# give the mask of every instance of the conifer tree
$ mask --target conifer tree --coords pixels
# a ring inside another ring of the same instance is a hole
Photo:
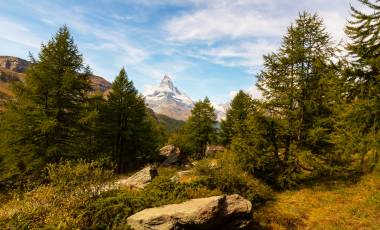
[[[105,113],[107,130],[105,133],[107,142],[111,144],[112,148],[112,158],[117,162],[117,171],[120,173],[124,172],[141,164],[152,158],[157,151],[158,145],[158,128],[154,126],[153,121],[147,111],[144,100],[135,88],[132,81],[129,80],[124,67],[118,75],[112,85],[112,89],[108,96],[107,104]]]
[[[203,157],[206,151],[207,145],[211,143],[211,142],[215,136],[216,132],[216,115],[214,109],[211,104],[210,100],[207,97],[202,101],[197,102],[191,112],[191,115],[185,127],[189,142],[194,146],[195,156],[198,159]]]
[[[343,137],[340,141],[342,149],[346,149],[349,153],[357,152],[361,153],[361,166],[363,166],[365,156],[371,149],[374,154],[374,159],[376,163],[378,159],[378,149],[380,149],[380,144],[378,140],[380,139],[380,43],[379,35],[380,29],[380,5],[379,1],[359,0],[364,6],[370,9],[370,13],[364,13],[351,6],[351,14],[353,19],[349,21],[349,24],[346,29],[346,34],[351,38],[351,42],[348,44],[347,48],[352,58],[350,71],[347,71],[347,84],[349,87],[349,93],[346,98],[347,104],[342,108],[342,112],[340,118],[339,128]],[[353,144],[344,146],[344,142]]]
[[[333,131],[332,106],[337,100],[334,86],[338,80],[336,70],[332,68],[331,61],[334,56],[334,49],[322,21],[318,16],[303,12],[295,22],[289,27],[278,52],[264,56],[264,69],[258,76],[257,85],[266,100],[248,117],[246,124],[246,134],[233,139],[233,148],[240,156],[248,170],[260,177],[282,187],[286,187],[293,183],[295,176],[301,169],[305,170],[320,169],[324,165],[329,163],[330,157],[329,153],[332,147],[330,136]],[[307,165],[300,161],[301,154],[307,160]]]
[[[322,21],[318,16],[303,12],[296,21],[294,25],[290,26],[287,33],[283,39],[283,43],[278,53],[274,53],[264,56],[264,70],[258,75],[258,86],[262,91],[264,96],[267,100],[267,105],[271,114],[284,118],[283,120],[285,129],[285,150],[284,155],[286,160],[292,157],[293,153],[291,152],[292,146],[299,147],[312,147],[309,145],[317,145],[313,149],[314,153],[318,155],[321,148],[318,147],[331,130],[331,125],[328,119],[331,114],[331,110],[328,103],[335,99],[330,98],[329,90],[330,82],[336,78],[335,74],[329,66],[334,50],[331,45],[330,38],[323,25]],[[314,132],[318,140],[310,140],[310,134]]]
[[[43,44],[37,61],[32,56],[32,64],[26,72],[25,82],[20,82],[13,86],[15,99],[8,103],[2,124],[2,132],[6,133],[7,150],[6,155],[12,157],[20,169],[31,169],[47,162],[57,161],[62,158],[71,157],[76,157],[76,138],[81,131],[80,121],[83,110],[83,106],[87,99],[87,95],[90,88],[89,81],[90,69],[84,66],[82,56],[79,52],[67,27],[63,26],[47,44]]]
[[[250,113],[254,110],[253,105],[253,101],[251,97],[246,93],[244,91],[240,90],[233,99],[230,104],[230,108],[227,111],[226,115],[226,119],[221,122],[221,132],[222,140],[223,144],[227,145],[231,143],[233,137],[239,133],[240,135],[244,135],[245,121]]]

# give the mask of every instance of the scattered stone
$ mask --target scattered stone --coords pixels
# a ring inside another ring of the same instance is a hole
[[[167,145],[160,149],[160,156],[165,159],[163,163],[162,164],[163,166],[167,166],[172,165],[176,163],[180,160],[180,157],[181,153],[179,148],[174,146],[175,145]]]
[[[209,155],[214,154],[220,152],[224,152],[225,150],[226,149],[222,146],[216,145],[208,145],[206,149],[206,153],[204,154]]]
[[[225,196],[225,195],[190,200],[179,204],[173,204],[155,208],[146,209],[131,216],[127,219],[127,223],[136,230],[142,230],[146,229],[155,230],[193,229],[243,229],[247,227],[250,222],[251,216],[252,206],[251,202],[238,195]]]
[[[126,179],[122,179],[118,181],[118,184],[122,187],[135,188],[139,188],[139,189],[143,188],[149,184],[157,175],[158,177],[158,173],[156,168],[151,166],[148,166],[134,174],[130,177]]]
[[[183,170],[185,171],[180,171],[175,174],[177,175],[174,175],[174,176],[170,178],[172,182],[176,182],[177,183],[182,181],[185,176],[188,176],[192,174],[193,170]]]

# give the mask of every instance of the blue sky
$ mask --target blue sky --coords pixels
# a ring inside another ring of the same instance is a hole
[[[349,4],[357,5],[357,0],[203,0],[67,0],[63,1],[47,0],[0,0],[0,55],[10,55],[28,58],[28,51],[37,56],[41,42],[47,42],[62,24],[68,25],[81,52],[94,73],[112,81],[123,65],[140,92],[149,91],[166,74],[171,76],[177,86],[194,100],[209,96],[216,104],[228,101],[237,90],[243,89],[255,95],[259,94],[254,86],[256,73],[261,69],[262,55],[277,49],[288,25],[295,19],[300,11],[306,10],[317,13],[323,17],[328,31],[336,42],[345,39],[343,29],[349,14]]]

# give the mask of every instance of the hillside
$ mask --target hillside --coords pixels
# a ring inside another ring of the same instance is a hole
[[[27,69],[30,64],[31,63],[23,59],[17,57],[7,56],[0,56],[0,94],[8,96],[12,96],[9,87],[11,81],[19,81],[24,79],[25,75],[24,73]],[[104,93],[111,88],[111,83],[102,77],[94,75],[90,75],[90,82],[93,91],[99,91],[102,93]]]

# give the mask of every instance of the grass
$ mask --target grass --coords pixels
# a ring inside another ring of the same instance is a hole
[[[325,183],[321,183],[291,191],[286,191],[281,193],[277,193],[274,201],[270,201],[263,207],[255,211],[253,218],[260,225],[255,229],[380,229],[380,170],[378,167],[373,173],[365,175],[353,183],[347,183],[347,179],[339,179]]]

